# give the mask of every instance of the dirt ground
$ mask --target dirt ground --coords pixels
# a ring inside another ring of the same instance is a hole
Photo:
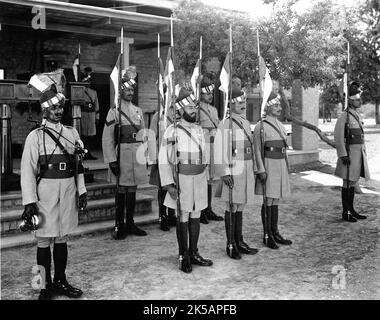
[[[373,181],[361,182],[363,194],[356,195],[355,202],[357,210],[368,215],[368,219],[354,223],[341,221],[340,184],[331,174],[334,169],[336,158],[335,150],[321,143],[320,163],[309,166],[301,166],[291,173],[292,196],[279,205],[279,222],[281,234],[293,241],[293,245],[274,250],[264,247],[262,243],[262,228],[260,214],[261,198],[257,196],[251,198],[244,211],[244,237],[246,242],[259,249],[258,255],[250,256],[244,255],[241,261],[231,260],[225,253],[225,237],[224,222],[214,222],[202,226],[198,249],[203,257],[212,259],[214,263],[212,267],[193,266],[193,273],[186,274],[178,270],[176,237],[174,227],[168,232],[159,231],[158,225],[144,226],[149,235],[143,238],[132,236],[122,241],[115,241],[106,233],[84,236],[69,240],[68,281],[84,290],[83,299],[173,300],[178,299],[237,299],[244,300],[267,299],[349,299],[380,299],[380,254],[379,241],[380,187],[380,133],[366,135],[367,150]],[[39,293],[31,287],[31,270],[35,262],[35,246],[1,251],[1,299],[36,299]],[[214,211],[223,214],[225,204],[214,200]],[[334,270],[341,270],[338,276]]]

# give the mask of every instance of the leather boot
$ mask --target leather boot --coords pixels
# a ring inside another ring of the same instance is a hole
[[[188,222],[189,232],[189,244],[190,260],[192,264],[194,264],[202,266],[211,266],[213,263],[210,259],[205,259],[199,254],[197,246],[200,232],[200,219],[198,218],[192,219],[194,218],[189,218],[189,224]]]
[[[191,273],[192,269],[189,252],[188,247],[188,222],[179,222],[181,223],[177,223],[176,231],[178,244],[179,248],[179,252],[180,266],[179,265],[180,270],[181,270],[186,273]]]
[[[134,215],[136,199],[136,192],[127,192],[126,195],[126,228],[125,228],[127,235],[132,234],[139,236],[146,236],[147,234],[145,231],[139,228],[135,225],[133,217]]]
[[[165,193],[163,189],[164,188],[159,187],[158,190],[158,197],[159,215],[159,219],[160,229],[164,231],[169,231],[170,229],[167,212],[166,213],[166,208],[163,203],[164,203]]]
[[[206,216],[208,220],[221,221],[223,221],[223,217],[219,216],[215,213],[213,212],[211,202],[212,204],[212,185],[210,184],[208,184],[208,206],[206,212]]]
[[[112,238],[115,240],[121,240],[125,239],[127,235],[125,231],[124,217],[125,209],[125,194],[123,193],[116,193],[115,198],[116,207],[115,218],[115,227],[113,231],[112,232]]]
[[[171,208],[167,208],[168,218],[169,227],[170,226],[176,226],[177,224],[177,219],[176,215],[175,210]]]
[[[249,245],[243,241],[242,230],[243,218],[242,211],[237,211],[235,214],[236,219],[235,224],[235,241],[237,245],[238,251],[241,253],[252,255],[256,254],[258,251],[257,249],[249,247]]]
[[[271,220],[271,228],[275,242],[280,244],[287,245],[291,245],[292,243],[292,241],[287,239],[284,239],[279,232],[278,227],[278,205],[273,205],[275,206],[271,206],[271,215],[272,213]]]
[[[74,287],[69,284],[66,278],[65,272],[67,263],[67,257],[68,253],[67,248],[67,243],[54,243],[53,254],[54,264],[55,270],[54,279],[53,283],[54,289],[57,294],[64,295],[71,298],[79,298],[83,294],[82,290]]]
[[[349,206],[349,210],[352,216],[356,219],[365,219],[368,217],[364,215],[362,215],[356,212],[353,205],[355,193],[355,187],[350,187],[349,190],[349,199],[348,197],[349,203],[348,201]]]
[[[235,215],[233,212],[231,215],[229,211],[225,211],[225,219],[224,217],[227,242],[226,251],[228,256],[232,258],[237,260],[241,259],[241,256],[237,247],[235,239]]]
[[[207,209],[208,208],[204,209],[201,211],[200,222],[204,224],[209,224],[209,223],[206,213],[207,213]]]
[[[45,288],[42,288],[39,295],[38,300],[51,300],[54,296],[54,289],[52,284],[51,271],[51,256],[50,245],[49,247],[43,248],[37,247],[37,265],[44,267],[45,271]]]
[[[343,210],[342,215],[342,219],[349,222],[355,222],[358,220],[349,212],[350,204],[349,206],[350,200],[350,192],[349,188],[346,188],[342,187],[341,192],[342,204]]]
[[[262,220],[264,228],[264,232],[263,243],[268,247],[272,249],[277,249],[279,248],[274,239],[273,236],[271,229],[271,206],[264,206],[263,204],[261,214],[262,212]],[[265,214],[266,212],[266,216],[265,218]]]

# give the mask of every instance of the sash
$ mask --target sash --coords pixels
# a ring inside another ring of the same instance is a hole
[[[216,129],[217,127],[217,126],[213,120],[211,116],[206,110],[201,107],[200,106],[200,111],[202,111],[210,120],[214,126]]]

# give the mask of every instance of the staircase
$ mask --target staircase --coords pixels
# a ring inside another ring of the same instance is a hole
[[[79,217],[79,225],[71,236],[76,236],[84,234],[111,230],[114,226],[115,204],[114,200],[116,189],[115,185],[105,182],[95,176],[94,182],[86,184],[88,199],[86,214]],[[32,232],[20,232],[19,226],[23,209],[21,191],[10,191],[1,193],[1,213],[0,217],[1,227],[1,237],[0,245],[1,249],[34,244],[35,240]],[[157,210],[152,210],[152,202],[156,200],[156,187],[148,184],[137,187],[136,204],[134,219],[136,224],[139,225],[158,222],[158,217]]]

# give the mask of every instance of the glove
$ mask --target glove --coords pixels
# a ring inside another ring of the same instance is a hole
[[[345,156],[341,157],[341,158],[343,165],[347,166],[348,165],[350,164],[350,160],[349,156]]]
[[[22,219],[27,221],[30,223],[32,223],[32,219],[34,215],[38,216],[38,208],[36,204],[37,203],[32,203],[25,205],[24,210],[22,214]]]
[[[234,183],[233,178],[231,175],[224,175],[226,176],[222,176],[221,178],[224,183],[230,188],[233,188]]]
[[[170,186],[169,184],[166,188],[167,191],[173,199],[177,199],[177,189],[172,183]]]
[[[259,179],[262,183],[265,183],[267,179],[267,173],[265,172],[261,172],[263,173],[260,173],[257,175]]]
[[[111,171],[115,176],[119,176],[120,174],[120,168],[117,162],[116,161],[114,162],[109,163],[109,167]]]
[[[79,210],[82,212],[84,212],[87,206],[87,194],[86,192],[82,194],[79,197]]]

